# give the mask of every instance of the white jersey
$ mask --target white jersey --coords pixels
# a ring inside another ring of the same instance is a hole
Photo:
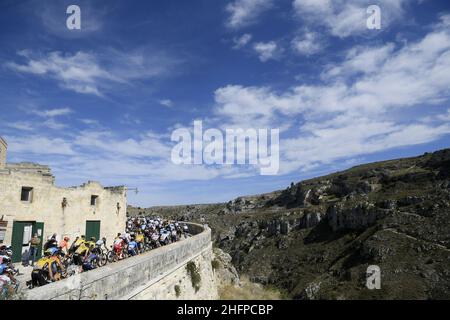
[[[5,285],[9,285],[11,282],[11,278],[10,280],[9,276],[5,275],[0,275],[0,287],[4,286]]]

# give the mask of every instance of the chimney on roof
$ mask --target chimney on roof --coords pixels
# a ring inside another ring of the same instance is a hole
[[[6,166],[7,147],[7,144],[5,140],[0,136],[0,169],[4,169]]]

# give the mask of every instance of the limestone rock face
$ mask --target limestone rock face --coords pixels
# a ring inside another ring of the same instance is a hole
[[[340,204],[329,207],[327,214],[328,223],[333,230],[346,229],[362,229],[374,224],[377,220],[382,218],[391,212],[391,211],[378,208],[372,203],[361,203],[350,207],[346,207],[346,204]]]
[[[240,285],[240,280],[239,275],[236,269],[232,263],[232,258],[229,254],[218,248],[213,248],[213,269],[219,286],[230,285]]]
[[[310,228],[315,226],[319,224],[323,217],[323,214],[319,212],[315,212],[311,213],[307,213],[303,218],[301,226],[305,228]]]

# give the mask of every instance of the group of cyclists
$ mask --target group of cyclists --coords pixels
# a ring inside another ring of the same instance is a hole
[[[17,290],[19,284],[15,277],[19,272],[14,266],[12,262],[12,251],[10,247],[3,245],[0,248],[0,299],[8,297],[13,295]]]
[[[27,283],[28,288],[45,285],[49,283],[63,279],[77,273],[84,272],[133,256],[141,254],[149,250],[178,241],[189,236],[189,228],[185,223],[166,220],[156,217],[138,217],[127,219],[125,233],[118,233],[112,244],[108,249],[106,238],[98,239],[92,237],[88,239],[83,235],[76,237],[70,245],[70,237],[65,237],[58,243],[56,234],[52,235],[45,243],[43,249],[43,256],[34,263],[31,278]],[[0,283],[3,295],[3,290],[17,290],[18,285],[14,275],[16,271],[10,260],[12,253],[9,246],[4,248],[10,251],[0,257]]]

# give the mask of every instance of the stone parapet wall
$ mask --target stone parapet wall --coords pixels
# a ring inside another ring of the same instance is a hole
[[[116,263],[108,264],[101,268],[77,275],[61,281],[30,290],[25,295],[25,299],[38,300],[80,300],[159,299],[213,299],[217,298],[217,291],[211,265],[212,250],[211,237],[211,229],[195,224],[189,224],[190,229],[195,235],[186,239]],[[196,293],[192,287],[191,280],[184,266],[190,261],[196,263],[202,278],[200,288]],[[181,293],[177,296],[174,291],[177,284],[181,289]]]

